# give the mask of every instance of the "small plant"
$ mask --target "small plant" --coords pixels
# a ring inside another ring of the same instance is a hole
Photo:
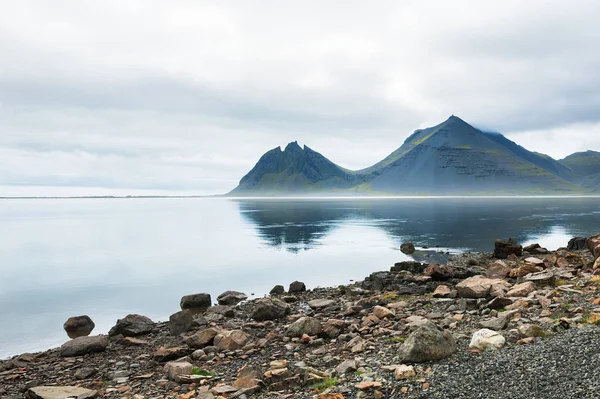
[[[405,337],[396,336],[391,338],[392,342],[400,343],[404,343],[406,339]]]
[[[314,389],[320,391],[325,390],[331,388],[335,386],[340,382],[337,378],[325,378],[323,381],[314,386]]]
[[[593,284],[600,284],[600,275],[596,275],[592,277],[590,281]]]
[[[199,368],[194,368],[192,371],[192,375],[194,375],[208,377],[212,376],[214,374],[208,370],[203,369]]]
[[[398,299],[399,299],[397,292],[386,292],[383,294],[383,298],[390,301],[394,301]]]
[[[342,295],[345,295],[347,291],[347,290],[346,286],[342,285],[340,285],[339,284],[338,289]]]
[[[558,280],[555,282],[555,286],[559,287],[562,286],[566,285],[567,283],[566,281],[562,280]]]

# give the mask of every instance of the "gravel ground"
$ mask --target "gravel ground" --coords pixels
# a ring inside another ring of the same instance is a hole
[[[464,398],[543,399],[554,398],[567,399],[600,398],[600,379],[598,375],[600,368],[600,328],[590,326],[589,328],[569,330],[540,341],[534,345],[508,346],[498,351],[489,351],[479,355],[469,353],[462,347],[450,362],[434,365],[432,377],[428,379],[432,387],[415,398]]]

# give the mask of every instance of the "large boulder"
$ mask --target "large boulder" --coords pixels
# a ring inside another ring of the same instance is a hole
[[[483,329],[474,333],[474,334],[470,343],[469,348],[481,351],[483,351],[488,348],[492,348],[499,349],[503,347],[506,341],[504,337],[499,333],[495,331],[488,329]]]
[[[150,319],[148,317],[136,314],[128,314],[125,318],[117,320],[116,325],[110,329],[109,336],[121,335],[126,336],[137,336],[147,334],[153,331],[155,327],[155,323]]]
[[[587,238],[583,237],[573,237],[568,243],[567,250],[571,251],[576,250],[582,250],[586,249],[586,246]]]
[[[416,330],[407,338],[402,347],[402,358],[404,362],[422,363],[432,361],[440,360],[448,357],[454,353],[457,349],[457,345],[452,334],[448,331],[442,331],[436,325],[431,322],[427,322]]]
[[[25,395],[25,399],[90,399],[99,396],[97,391],[75,386],[38,386],[29,389]]]
[[[413,243],[409,242],[407,243],[405,243],[401,244],[400,249],[404,254],[414,254],[415,250],[415,247]]]
[[[217,297],[217,301],[219,305],[233,306],[249,298],[247,295],[241,292],[233,291],[226,291]]]
[[[90,317],[86,315],[71,317],[64,323],[63,327],[70,339],[71,338],[76,338],[80,337],[87,336],[92,332],[95,327],[95,324]]]
[[[250,335],[245,332],[241,330],[236,330],[232,331],[229,331],[218,334],[214,339],[214,345],[218,348],[224,351],[233,351],[241,349],[247,344],[250,339]]]
[[[190,330],[194,324],[194,319],[195,313],[188,309],[173,313],[169,318],[169,329],[172,335],[177,335],[181,334]]]
[[[196,349],[200,349],[210,345],[213,341],[215,337],[219,334],[218,330],[214,328],[207,328],[192,335],[184,339],[184,342],[189,346]]]
[[[281,295],[285,293],[285,289],[284,289],[283,285],[275,285],[271,290],[269,294],[272,295]]]
[[[207,293],[198,293],[194,294],[183,296],[180,302],[180,306],[182,310],[189,309],[200,312],[205,310],[212,305],[211,295]]]
[[[69,357],[82,356],[91,353],[101,352],[105,350],[109,343],[108,338],[104,336],[91,336],[87,337],[79,337],[67,342],[60,347],[60,355],[63,357]]]
[[[455,286],[459,296],[467,298],[483,298],[487,297],[490,292],[491,287],[495,280],[489,278],[478,276],[473,276],[462,281]]]
[[[590,251],[594,257],[594,259],[600,257],[600,234],[599,234],[592,236],[587,239],[587,246]]]
[[[256,301],[254,309],[252,314],[252,318],[257,321],[261,321],[281,319],[290,313],[290,306],[286,303],[280,300],[273,298],[263,298]]]
[[[312,317],[307,316],[300,318],[287,327],[286,335],[290,337],[300,337],[304,334],[311,336],[319,335],[322,331],[322,326],[320,321]]]
[[[507,241],[499,239],[495,241],[495,245],[493,257],[501,259],[506,259],[510,255],[522,256],[523,252],[523,248],[514,238],[509,238],[509,240]]]
[[[288,290],[289,293],[293,293],[302,292],[306,291],[306,287],[304,283],[299,281],[295,281],[291,283]]]

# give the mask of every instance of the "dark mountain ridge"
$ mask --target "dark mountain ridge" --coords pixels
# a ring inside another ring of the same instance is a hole
[[[301,195],[305,194],[414,195],[497,195],[581,194],[589,191],[591,187],[582,185],[583,178],[578,171],[545,155],[529,151],[498,133],[484,132],[472,126],[456,116],[451,116],[448,120],[429,128],[417,130],[405,140],[401,147],[373,166],[357,171],[351,171],[341,167],[306,146],[302,149],[296,142],[290,143],[283,152],[279,147],[266,153],[230,194],[235,195]]]

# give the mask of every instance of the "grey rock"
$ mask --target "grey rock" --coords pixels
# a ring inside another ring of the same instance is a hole
[[[147,317],[136,314],[129,314],[125,318],[117,320],[116,324],[109,332],[109,336],[122,335],[128,337],[137,336],[147,334],[153,331],[155,327],[155,323]]]
[[[322,326],[320,321],[312,317],[305,316],[307,317],[302,317],[297,320],[289,326],[286,331],[286,335],[292,337],[300,337],[304,334],[311,336],[319,335],[322,331]]]
[[[180,303],[181,310],[188,309],[192,309],[196,311],[203,311],[212,305],[211,295],[207,293],[199,293],[183,296]]]
[[[62,357],[72,357],[85,355],[91,353],[101,352],[105,350],[109,343],[108,338],[104,336],[91,336],[87,337],[79,337],[67,342],[61,346],[60,353]]]
[[[71,317],[64,323],[63,327],[70,339],[84,336],[88,336],[93,330],[95,328],[95,324],[90,317],[86,315]]]
[[[174,313],[170,316],[169,321],[169,329],[172,335],[178,335],[185,332],[191,330],[194,324],[194,317],[195,313],[188,309]]]
[[[247,295],[243,293],[235,291],[226,291],[217,297],[217,301],[219,305],[233,306],[249,298]]]
[[[270,294],[271,295],[281,295],[285,293],[285,290],[283,286],[281,285],[276,285],[271,289]]]
[[[288,291],[290,293],[302,292],[306,291],[306,287],[304,283],[299,281],[295,281],[290,284]]]
[[[404,362],[424,363],[425,362],[440,360],[450,356],[457,350],[457,345],[452,334],[448,331],[442,331],[434,324],[429,322],[420,327],[407,338],[402,347],[402,358]]]
[[[413,243],[409,242],[407,243],[405,243],[401,244],[400,248],[401,252],[405,253],[406,254],[413,254],[415,251],[415,247]]]
[[[284,302],[280,300],[273,298],[263,298],[255,301],[255,307],[252,314],[252,318],[257,321],[261,321],[281,319],[290,313],[290,306]]]

